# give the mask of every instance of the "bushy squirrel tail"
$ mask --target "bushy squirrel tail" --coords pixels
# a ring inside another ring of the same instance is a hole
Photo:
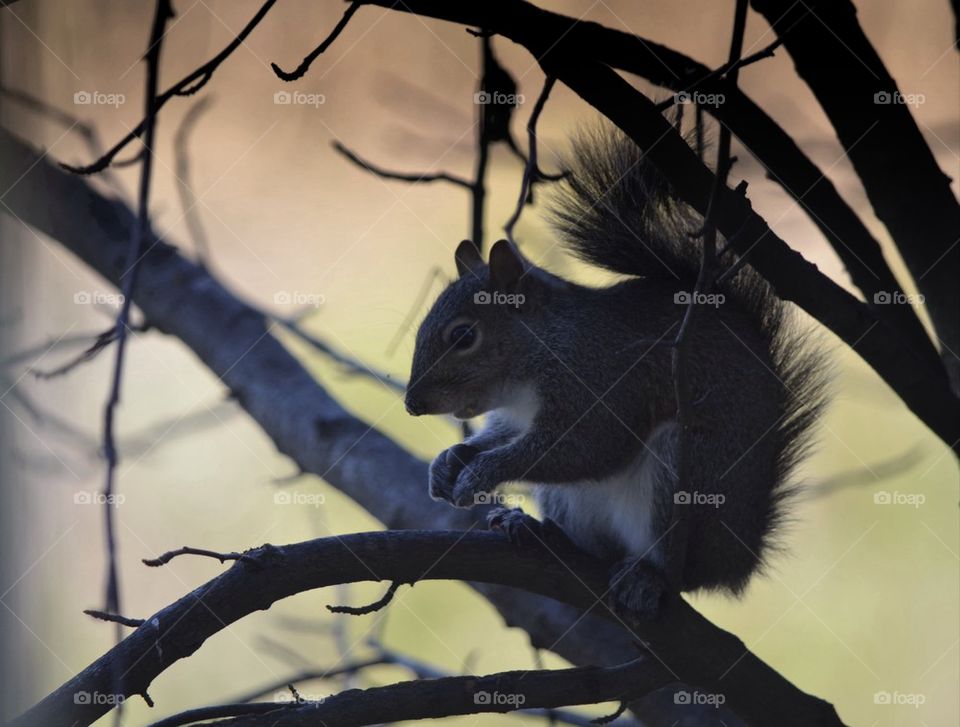
[[[628,137],[613,128],[581,132],[574,140],[572,155],[562,163],[570,173],[555,189],[547,216],[572,253],[587,262],[619,274],[672,281],[679,291],[692,291],[700,266],[700,240],[695,236],[705,223],[702,216],[676,196],[666,178]],[[782,417],[775,431],[777,457],[768,531],[777,526],[779,499],[790,491],[789,474],[803,456],[809,444],[812,426],[827,400],[828,367],[824,356],[793,323],[790,309],[774,294],[768,283],[746,265],[717,291],[734,300],[749,315],[766,341],[775,372],[783,385]],[[728,253],[726,266],[733,261]]]

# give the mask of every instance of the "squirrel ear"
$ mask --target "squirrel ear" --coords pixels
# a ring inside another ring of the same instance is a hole
[[[491,286],[497,290],[507,292],[513,291],[518,287],[527,267],[516,248],[504,238],[495,243],[490,252],[489,261]]]
[[[468,273],[478,275],[484,264],[479,252],[471,240],[463,240],[458,246],[455,253],[455,261],[458,273],[461,278]]]

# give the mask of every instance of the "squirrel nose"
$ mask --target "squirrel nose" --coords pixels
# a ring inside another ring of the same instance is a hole
[[[408,394],[405,398],[405,407],[407,412],[413,416],[418,416],[422,414],[422,405]]]

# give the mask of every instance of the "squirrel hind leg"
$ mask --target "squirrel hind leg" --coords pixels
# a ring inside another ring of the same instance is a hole
[[[618,613],[639,618],[644,621],[655,621],[660,614],[670,590],[666,575],[656,564],[644,559],[628,558],[614,565],[611,571],[608,595],[608,601],[612,608]]]

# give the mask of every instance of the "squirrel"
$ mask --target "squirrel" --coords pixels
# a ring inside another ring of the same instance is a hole
[[[673,345],[697,279],[700,255],[697,234],[705,220],[674,194],[668,182],[631,140],[619,132],[601,131],[580,136],[549,209],[552,224],[572,254],[624,278],[609,287],[588,287],[573,283],[531,263],[506,239],[494,244],[486,264],[471,241],[461,242],[454,255],[459,277],[442,292],[418,329],[405,405],[410,414],[451,414],[462,420],[486,414],[484,429],[439,454],[430,466],[429,495],[462,508],[491,502],[490,493],[504,481],[531,482],[542,522],[518,510],[496,509],[489,522],[515,540],[559,538],[612,564],[609,596],[615,605],[655,619],[667,594],[708,588],[739,595],[776,543],[773,536],[784,517],[784,501],[797,488],[790,475],[810,444],[812,427],[826,401],[827,361],[791,323],[788,310],[761,277],[747,266],[713,289],[693,325],[687,356],[693,421],[686,434],[684,488],[677,482],[681,436],[671,361]]]

